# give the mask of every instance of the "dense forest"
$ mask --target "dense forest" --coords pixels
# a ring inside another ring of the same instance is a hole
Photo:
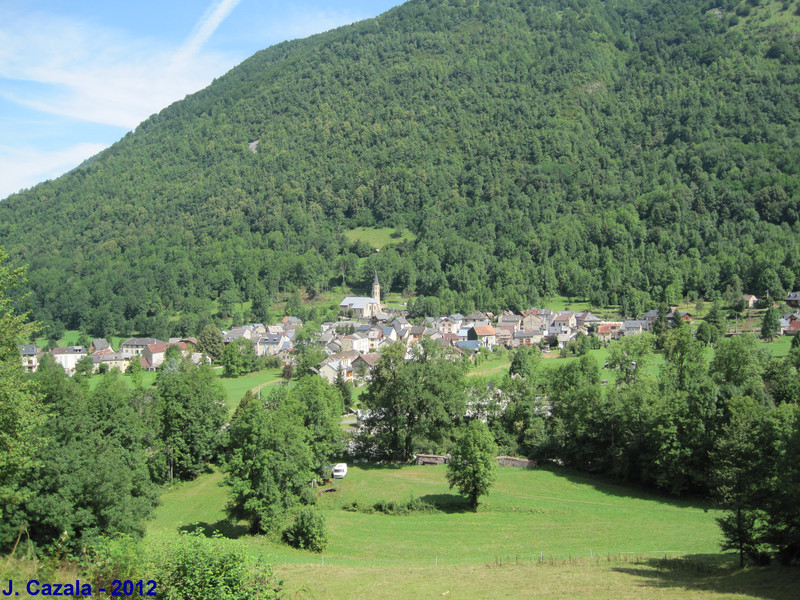
[[[311,295],[342,284],[366,290],[376,268],[385,289],[436,299],[429,306],[445,310],[524,308],[554,294],[590,299],[596,305],[618,305],[623,314],[635,314],[657,302],[720,295],[728,286],[775,298],[800,285],[800,54],[800,5],[796,2],[717,0],[413,0],[374,19],[261,51],[203,90],[153,116],[119,142],[69,174],[0,201],[0,241],[15,264],[29,264],[30,309],[48,328],[79,328],[97,335],[196,333],[217,311],[215,300],[252,302],[253,318],[260,318],[279,294],[303,289]],[[376,253],[342,234],[357,225],[409,229],[415,236]]]

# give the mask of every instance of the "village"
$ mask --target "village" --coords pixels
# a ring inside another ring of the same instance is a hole
[[[547,352],[560,350],[581,336],[594,340],[594,344],[607,344],[613,340],[650,331],[660,315],[658,309],[650,310],[634,320],[611,321],[602,319],[587,311],[580,312],[533,308],[517,313],[507,311],[498,315],[480,312],[425,318],[417,326],[410,322],[405,311],[383,308],[379,278],[375,272],[371,297],[345,297],[339,305],[339,321],[322,323],[315,342],[324,349],[326,357],[313,371],[332,384],[338,379],[350,382],[365,381],[383,351],[389,345],[402,342],[410,353],[415,343],[423,339],[438,343],[468,357],[500,347],[511,349],[536,346]],[[88,348],[83,346],[55,347],[49,353],[68,375],[73,375],[81,359],[91,357],[93,373],[117,369],[124,374],[132,360],[138,360],[143,371],[157,371],[162,364],[169,346],[177,346],[183,355],[197,364],[210,361],[199,349],[198,338],[186,337],[164,341],[153,338],[131,338],[121,343],[117,352],[106,339],[94,339]],[[250,324],[223,331],[222,343],[226,345],[243,338],[252,342],[256,357],[274,357],[285,367],[295,365],[295,335],[304,324],[298,317],[287,316],[275,325]],[[34,343],[20,347],[22,366],[26,372],[35,372],[43,353]],[[779,335],[798,335],[800,331],[800,311],[785,313],[780,320]],[[678,319],[686,323],[694,321],[694,315],[671,308],[664,318],[669,322]],[[790,292],[785,299],[786,306],[797,309],[800,305],[800,292]],[[752,309],[759,300],[754,295],[744,295],[744,305]]]

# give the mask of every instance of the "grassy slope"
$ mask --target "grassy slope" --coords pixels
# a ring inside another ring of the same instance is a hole
[[[353,467],[345,480],[336,483],[337,492],[320,495],[320,504],[328,523],[330,544],[325,554],[326,565],[339,565],[349,568],[389,568],[397,578],[408,568],[419,568],[436,564],[468,567],[510,559],[532,562],[541,556],[560,558],[629,553],[662,557],[664,552],[692,554],[717,552],[719,536],[712,511],[705,512],[705,506],[668,499],[572,473],[546,470],[525,471],[501,468],[496,485],[477,513],[466,510],[462,501],[449,490],[445,478],[446,467]],[[296,574],[306,572],[299,566],[322,562],[318,555],[297,551],[261,538],[244,535],[244,529],[224,521],[225,488],[218,486],[223,476],[215,472],[167,492],[147,533],[152,540],[175,534],[179,528],[198,521],[209,533],[215,529],[237,537],[254,553],[265,551],[278,566],[278,570]],[[447,511],[401,517],[346,512],[340,507],[354,500],[367,504],[382,500],[406,501],[411,495],[442,505]],[[336,578],[335,570],[327,578]]]
[[[233,412],[241,399],[248,390],[277,385],[281,380],[281,369],[269,369],[236,378],[227,378],[221,377],[222,369],[218,367],[215,372],[226,395],[226,404],[229,412]],[[154,385],[157,373],[153,372],[143,372],[142,384],[146,388]],[[99,376],[92,376],[89,381],[90,390],[95,388],[103,379]],[[121,380],[132,389],[133,383],[130,377],[123,376]]]
[[[351,467],[347,479],[336,482],[337,492],[322,494],[319,504],[326,516],[330,543],[323,556],[294,550],[261,537],[246,536],[245,526],[228,523],[224,517],[225,489],[219,485],[224,475],[217,472],[167,491],[148,532],[148,541],[174,536],[179,528],[197,522],[209,533],[216,529],[241,541],[253,555],[267,553],[277,573],[285,579],[291,598],[410,598],[433,597],[470,598],[535,597],[622,598],[791,598],[800,577],[795,570],[750,570],[740,573],[729,568],[731,561],[718,555],[719,532],[714,520],[717,513],[702,504],[669,499],[566,471],[500,469],[497,484],[476,513],[463,509],[463,504],[447,487],[444,467]],[[354,500],[367,504],[382,500],[406,500],[413,495],[449,507],[449,511],[400,517],[346,512],[340,507]],[[662,563],[659,559],[679,553],[705,562]]]
[[[388,227],[383,228],[365,227],[360,227],[343,232],[350,242],[360,241],[368,244],[379,250],[388,245],[400,243],[404,241],[414,242],[417,236],[405,229],[401,231],[401,237],[392,237],[392,233],[396,231],[394,228]]]

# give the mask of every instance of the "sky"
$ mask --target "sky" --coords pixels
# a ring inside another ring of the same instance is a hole
[[[204,87],[259,50],[287,40],[301,38],[375,16],[403,2],[399,0],[158,0],[0,0],[0,198],[63,174],[110,145],[160,109]]]

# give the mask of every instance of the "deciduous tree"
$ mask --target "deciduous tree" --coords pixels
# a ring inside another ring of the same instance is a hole
[[[497,447],[487,426],[479,421],[472,421],[461,427],[461,432],[451,453],[451,457],[447,467],[447,479],[451,488],[456,487],[461,495],[468,499],[473,510],[477,509],[480,496],[487,495],[495,479]]]

